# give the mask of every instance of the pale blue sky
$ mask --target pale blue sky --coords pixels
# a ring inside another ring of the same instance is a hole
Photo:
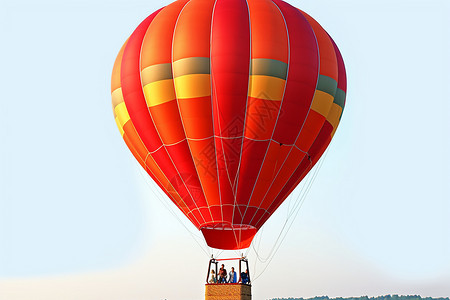
[[[171,2],[134,0],[124,1],[12,1],[0,0],[0,80],[1,84],[0,153],[0,299],[73,299],[198,299],[202,298],[207,256],[178,221],[158,201],[122,140],[114,122],[110,102],[110,75],[115,56],[124,41],[146,15]],[[340,48],[347,66],[348,86],[347,105],[338,131],[312,188],[280,249],[266,270],[254,283],[255,299],[286,296],[308,297],[318,295],[342,296],[377,295],[390,293],[419,294],[426,296],[450,296],[450,90],[450,2],[446,0],[372,1],[290,0],[289,2],[310,14],[329,32]],[[285,214],[282,210],[264,230],[261,254],[278,233]],[[169,289],[180,268],[188,269],[189,277],[176,289]],[[266,265],[257,262],[256,274]],[[258,260],[250,252],[251,263]]]

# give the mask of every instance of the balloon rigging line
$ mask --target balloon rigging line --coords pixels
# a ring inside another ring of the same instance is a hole
[[[270,139],[273,140],[276,128],[282,111],[282,107],[286,94],[287,83],[289,78],[290,71],[291,53],[291,45],[288,26],[284,15],[280,8],[274,3],[283,18],[287,36],[287,40],[288,60],[286,74],[286,80],[284,84],[283,94],[281,99],[280,106],[278,111],[276,120],[273,127],[271,137]],[[256,184],[260,176],[264,163],[260,167],[257,176],[253,185],[252,189],[247,205],[249,204],[252,196],[253,196],[256,186]],[[263,162],[265,161],[270,147],[270,142],[267,147],[264,155]],[[247,213],[248,207],[247,206],[244,212],[244,216]],[[255,215],[251,219],[252,222]],[[272,182],[273,183],[275,179],[274,177]],[[272,184],[269,187],[269,190],[272,185]],[[266,195],[264,195],[263,201]],[[281,143],[280,146],[281,148]],[[278,164],[278,159],[277,162]]]
[[[241,168],[242,159],[244,143],[245,139],[244,138],[247,125],[247,117],[248,113],[249,99],[248,95],[250,94],[250,75],[252,72],[252,52],[253,50],[251,21],[250,14],[249,5],[246,0],[247,14],[248,18],[249,42],[249,53],[248,60],[249,58],[248,71],[249,75],[247,79],[247,94],[244,113],[243,117],[244,117],[242,128],[242,137],[240,150],[239,155],[239,161],[236,175],[233,182],[232,188],[235,189],[234,195],[236,200],[237,191],[239,184],[239,180]],[[243,216],[240,210],[239,206],[236,206],[242,219]],[[233,218],[234,216],[234,212],[235,208],[233,211]]]
[[[149,107],[148,108],[148,112],[151,120],[155,128],[155,130],[160,140],[164,147],[164,149],[167,155],[178,175],[181,181],[185,187],[188,193],[191,198],[197,209],[199,209],[199,208],[192,195],[191,192],[187,186],[185,181],[182,176],[168,151],[166,146],[165,146],[162,138],[160,133],[157,128],[156,125],[155,121]],[[198,220],[197,219],[194,214],[193,216],[197,221],[198,222],[202,220]],[[201,214],[202,219],[203,219],[203,223],[205,223],[205,219]],[[141,86],[143,92],[142,80],[141,78]],[[144,95],[144,100],[145,98],[145,93]],[[141,74],[138,76],[142,76]],[[142,52],[142,47],[141,50]]]
[[[150,152],[148,152],[146,157],[144,161],[144,162],[146,166],[153,175],[155,174],[150,170],[150,169],[146,163],[149,156],[152,157]],[[162,195],[160,199],[164,199],[166,195],[162,194],[161,190],[159,189],[157,189],[159,194]],[[181,202],[187,207],[186,201],[181,197],[180,198]],[[192,222],[194,218],[197,222],[198,221],[196,217],[192,215],[193,219],[190,217],[186,216]],[[182,205],[179,203],[175,203],[175,199],[171,199],[173,203],[177,206]],[[169,181],[170,184],[172,188],[174,188],[173,184]],[[158,182],[163,186],[163,185],[159,179],[158,178]],[[145,176],[144,179],[145,180],[149,177]],[[167,193],[169,194],[167,188],[165,188]],[[139,170],[143,171],[140,169],[139,169]],[[166,148],[165,150],[167,150]],[[149,173],[148,175],[150,175]]]
[[[266,258],[262,258],[257,252],[257,249],[254,249],[255,253],[257,256],[258,260],[259,260],[263,263],[267,262],[272,255],[274,250],[276,247],[282,234],[283,234],[287,224],[289,221],[292,215],[288,212],[285,221],[281,230],[274,244],[274,245],[269,253]],[[289,202],[295,202],[293,210],[298,208],[296,204],[304,200],[306,196],[306,191],[305,193],[306,186],[311,185],[312,183],[312,175],[311,177],[309,173],[307,176],[308,179],[306,184],[303,184],[295,200],[296,201],[291,201],[292,197],[290,197]]]
[[[214,112],[214,107],[217,107],[217,111],[220,116],[221,113],[218,102],[214,100],[214,95],[217,95],[217,89],[214,78],[213,74],[211,72],[211,88],[215,89],[210,91],[212,92],[211,96],[212,106],[213,112]],[[220,144],[226,172],[229,183],[231,188],[233,192],[233,186],[229,172],[225,149],[223,143],[222,137],[219,137]],[[242,218],[242,214],[240,212],[239,207],[236,203],[236,195],[233,193],[233,209],[232,220],[234,220],[234,215],[236,206]],[[222,221],[223,223],[223,211],[222,204],[223,204],[222,200],[221,193],[219,193],[219,197],[221,205],[220,207],[221,209]],[[240,238],[239,241],[237,237],[235,232],[233,229],[233,233],[235,240],[236,244],[240,244]],[[219,130],[221,136],[222,132],[221,124],[219,116],[218,117],[218,125]],[[217,154],[217,146],[215,146],[216,152],[216,160],[217,170],[219,170],[219,166]],[[216,7],[217,2],[215,0],[212,15],[214,15]],[[211,27],[213,26],[214,18],[212,18]],[[210,39],[212,40],[212,29]],[[210,59],[210,63],[212,67],[212,62]],[[218,182],[220,182],[220,178],[218,177]],[[214,119],[214,113],[213,114],[213,121]],[[219,172],[218,171],[218,175],[220,177]],[[220,183],[219,186],[220,189]]]
[[[261,257],[258,253],[257,254],[255,249],[254,249],[256,254],[259,261],[266,264],[263,269],[253,280],[254,281],[258,279],[265,271],[278,251],[282,244],[293,223],[293,219],[292,221],[286,229],[285,228],[287,224],[288,223],[285,223],[276,241],[267,258],[261,258]],[[280,239],[281,236],[281,241]]]
[[[256,244],[256,240],[255,238],[255,243],[253,243],[252,244],[253,249],[257,258],[261,263],[265,263],[268,259],[269,255],[270,257],[272,250],[269,254],[267,258],[262,258],[259,254],[260,246],[262,239],[262,237],[265,226],[262,226],[256,237],[257,239],[258,237],[258,245],[256,249],[255,250],[254,245]],[[285,223],[288,222],[289,217],[290,215],[292,201],[294,204],[298,201],[299,197],[299,195],[294,202],[292,199],[293,199],[292,194],[291,193],[288,197],[287,205],[288,205],[286,213],[287,213]],[[304,193],[305,188],[307,184],[305,183],[306,184],[301,184],[300,190],[298,194],[300,195]],[[307,181],[311,178],[310,174],[307,175],[308,180]],[[280,230],[280,234],[281,236],[284,227]],[[250,248],[247,249],[247,255],[250,250]],[[256,262],[255,264],[255,269],[256,267]],[[272,247],[275,247],[275,243],[274,246]]]
[[[282,228],[272,248],[266,258],[261,257],[259,253],[264,227],[262,227],[259,235],[258,236],[258,243],[257,248],[253,242],[251,247],[255,253],[257,259],[254,265],[254,272],[256,273],[257,260],[263,264],[267,263],[261,272],[252,279],[253,282],[260,277],[265,271],[278,251],[293,224],[293,222],[296,218],[309,192],[328,153],[328,148],[324,155],[320,160],[317,167],[311,176],[306,175],[310,177],[305,185],[302,186],[300,191],[294,202],[290,196],[289,198],[287,216]],[[198,240],[200,240],[204,242],[203,239],[189,229],[165,200],[165,198],[160,189],[152,186],[142,172],[142,170],[139,165],[140,174],[153,194],[163,205],[178,221],[188,232],[197,244],[205,254],[206,256],[211,257],[211,253],[217,258],[221,256],[224,251],[220,250],[215,256],[213,249],[206,245],[206,249]],[[248,247],[244,256],[247,257],[251,249]],[[159,192],[155,193],[155,188]],[[293,203],[291,208],[291,202]]]
[[[261,229],[261,232],[258,237],[257,248],[257,251],[256,250],[255,252],[257,256],[258,254],[258,252],[260,248],[263,234],[264,230],[264,225]],[[254,265],[253,273],[254,272],[256,275],[256,271],[257,263],[258,259],[256,259]],[[256,245],[256,242],[255,243]]]
[[[236,196],[237,190],[237,188],[235,193],[233,186],[235,186],[231,180],[230,173],[228,167],[227,159],[225,153],[226,153],[223,142],[222,137],[219,137],[220,144],[226,171],[227,177],[233,196],[233,207],[232,220],[234,220],[234,215],[236,210],[237,210],[241,218],[243,217],[242,213],[237,202]],[[233,229],[233,233],[235,240],[236,244],[239,244],[241,241],[241,232],[239,232],[239,240],[238,238],[235,231]],[[220,116],[221,112],[218,103],[214,103],[217,107],[217,111]],[[219,132],[222,132],[220,121],[218,122]],[[238,176],[240,169],[240,165],[239,163],[236,176]],[[214,90],[215,94],[217,94],[216,87],[216,85],[214,85]],[[214,84],[214,78],[215,77],[211,76],[212,83]],[[242,155],[242,149],[241,147],[241,151],[240,155]],[[217,152],[216,154],[216,161],[217,159]],[[222,218],[223,216],[223,209],[222,211]],[[215,102],[214,99],[211,101]],[[242,142],[243,144],[243,139]],[[221,208],[222,210],[222,205]]]
[[[221,256],[219,255],[223,255],[221,254],[225,251],[223,250],[217,250],[220,252],[216,252],[218,253],[214,255],[215,258],[219,258]]]
[[[220,207],[220,212],[223,219],[222,197],[222,193],[220,185],[220,178],[219,167],[218,154],[215,134],[217,125],[215,121],[214,110],[215,106],[214,97],[213,98],[214,92],[213,87],[215,87],[214,82],[214,77],[211,71],[210,74],[210,90],[211,98],[210,96],[211,102],[210,100],[211,106],[211,118],[213,130],[213,140],[215,160],[217,179],[218,192]],[[216,7],[217,2],[214,1],[211,18],[210,29],[209,39],[212,44],[212,39],[213,26],[214,18],[213,18]],[[209,62],[210,68],[212,65],[212,49],[210,46],[209,53]],[[212,249],[211,250],[213,253]]]
[[[307,194],[308,194],[312,186],[312,184],[315,180],[321,167],[322,167],[323,163],[328,152],[328,148],[323,158],[321,159],[317,169],[316,170],[313,175],[313,177],[309,183],[306,191],[301,200],[297,206],[297,207],[293,212],[295,211],[295,215],[284,234],[284,235],[273,254],[270,258],[268,262],[260,274],[258,274],[255,278],[255,280],[261,276],[267,268],[270,263],[275,255],[278,251],[286,236],[293,224],[293,222],[296,218],[303,204]],[[290,218],[293,215],[291,214]]]
[[[159,188],[156,188],[150,184],[151,183],[147,180],[148,178],[148,174],[143,174],[142,169],[139,164],[139,168],[140,174],[143,178],[148,187],[151,191],[153,194],[158,200],[178,221],[189,233],[194,240],[202,250],[209,258],[211,255],[210,251],[205,250],[204,246],[203,246],[198,242],[198,238],[199,239],[203,241],[201,237],[198,236],[189,229],[179,217],[165,200],[165,195],[162,194]],[[155,188],[159,192],[157,193],[155,192]]]
[[[293,224],[306,198],[306,196],[309,192],[312,186],[312,184],[315,180],[321,167],[322,167],[324,161],[328,153],[328,147],[324,155],[316,168],[312,177],[309,181],[307,185],[306,191],[298,196],[296,200],[296,204],[295,208],[292,212],[287,218],[291,218],[291,222],[284,233],[283,232],[288,220],[287,219],[285,223],[275,244],[274,249],[273,247],[270,254],[267,258],[266,261],[268,260],[267,264],[265,265],[263,269],[253,280],[254,281],[260,277],[265,271],[271,262],[273,258],[278,251],[286,236]],[[280,242],[278,244],[278,240],[283,233],[283,236]],[[253,248],[258,258],[260,258],[259,254],[258,254],[254,248]],[[272,252],[275,248],[275,250],[272,254]],[[294,218],[291,217],[294,215]],[[300,199],[300,201],[297,200]],[[300,198],[301,195],[301,200]],[[295,216],[294,214],[295,211]]]
[[[313,175],[308,179],[307,184],[303,186],[301,191],[294,202],[294,206],[292,209],[291,213],[289,213],[287,217],[279,237],[278,238],[283,234],[283,235],[282,239],[278,245],[277,246],[278,239],[277,239],[275,252],[271,252],[267,259],[271,259],[279,248],[284,239],[293,223],[293,222],[305,200],[308,193],[314,181],[322,164],[321,162],[315,170]],[[288,226],[287,230],[284,229],[290,220],[291,222]],[[293,219],[292,216],[295,212],[295,216]],[[275,247],[271,250],[273,251]]]
[[[190,2],[186,2],[183,7],[178,14],[175,24],[173,33],[172,34],[171,57],[171,68],[172,74],[175,74],[174,69],[174,55],[175,33],[177,30],[177,28],[181,15],[188,4]],[[189,150],[189,153],[194,164],[194,167],[200,186],[202,192],[205,196],[205,200],[207,203],[205,190],[203,186],[202,180],[200,180],[199,170],[198,169],[195,165],[195,161],[194,156],[192,152],[191,146],[189,142],[187,142],[187,146]],[[179,102],[178,100],[174,102],[176,102],[180,119],[183,120],[182,116],[181,115],[181,111]],[[182,126],[185,139],[187,139],[187,137],[185,125],[183,121],[181,123]],[[177,89],[175,85],[175,81],[173,82],[174,86],[175,96],[177,99],[179,98],[177,94]],[[210,206],[208,204],[208,209],[211,219],[213,219],[213,217]],[[193,197],[194,203],[195,201]],[[179,95],[179,90],[178,93]]]
[[[312,176],[308,179],[307,184],[303,185],[295,201],[292,201],[292,197],[289,197],[288,208],[288,214],[281,230],[272,248],[266,258],[261,257],[259,253],[264,225],[261,229],[261,231],[258,237],[258,245],[255,249],[255,243],[252,243],[252,248],[257,258],[255,261],[254,272],[256,272],[256,262],[267,263],[262,270],[252,281],[254,281],[260,277],[265,271],[275,255],[278,251],[286,236],[292,226],[293,222],[298,214],[315,179],[323,163],[328,152],[328,148],[320,161]],[[215,255],[213,249],[206,245],[206,251],[204,245],[200,244],[198,240],[204,240],[190,230],[165,200],[165,198],[160,189],[152,186],[142,172],[142,170],[139,166],[140,173],[149,188],[153,194],[163,205],[178,221],[188,232],[197,244],[208,257],[210,257],[212,253],[217,258],[221,256],[225,251],[221,250]],[[251,249],[247,248],[245,255],[247,257]],[[155,188],[159,192],[155,193]],[[290,208],[291,202],[294,204]],[[289,220],[291,220],[290,224],[288,226]],[[295,215],[293,219],[291,218]]]

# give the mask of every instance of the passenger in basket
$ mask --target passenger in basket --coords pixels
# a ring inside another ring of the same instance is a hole
[[[231,267],[231,271],[229,273],[229,277],[228,282],[231,283],[235,283],[237,282],[237,278],[236,273],[234,270],[234,267]]]
[[[213,270],[211,270],[211,280],[210,278],[209,283],[217,283],[217,280],[215,275],[215,271]]]
[[[227,282],[226,278],[227,276],[227,272],[224,266],[224,264],[222,264],[218,274],[219,276],[219,283],[225,283]]]
[[[249,284],[249,280],[248,271],[247,269],[246,271],[241,273],[241,283],[244,284]]]

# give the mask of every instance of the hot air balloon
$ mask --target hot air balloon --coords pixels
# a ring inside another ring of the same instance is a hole
[[[343,60],[335,43],[323,28],[309,15],[281,0],[178,0],[148,16],[134,31],[120,50],[113,68],[111,92],[115,121],[126,144],[139,163],[167,196],[201,232],[210,247],[221,249],[241,249],[249,247],[255,234],[319,160],[335,133],[345,105],[346,75]]]

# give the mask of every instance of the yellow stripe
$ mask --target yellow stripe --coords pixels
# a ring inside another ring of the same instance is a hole
[[[282,99],[285,87],[285,80],[278,78],[270,76],[260,75],[251,75],[249,83],[249,96],[255,98],[269,100],[279,101]]]
[[[172,78],[167,80],[163,80],[150,83],[144,86],[144,94],[147,104],[149,107],[158,105],[175,99],[176,98],[174,90],[173,82]]]
[[[311,106],[311,109],[315,111],[325,117],[327,117],[330,111],[331,107],[333,103],[334,97],[330,95],[329,94],[319,90],[316,90],[314,96]]]
[[[336,129],[335,127],[330,135],[330,136],[332,139],[337,129],[337,126]]]
[[[122,102],[115,107],[115,110],[117,117],[118,120],[115,122],[118,122],[119,129],[124,127],[125,123],[129,121],[130,119],[127,109],[125,105],[125,102]]]
[[[120,132],[121,136],[125,135],[124,134],[124,131],[122,126],[120,125],[119,118],[117,117],[115,117],[116,124]]]
[[[184,99],[202,97],[211,96],[210,78],[210,74],[189,74],[191,75],[186,75],[174,78],[175,85],[176,95],[177,99]]]
[[[116,117],[115,108],[119,103],[124,102],[124,100],[121,88],[119,87],[111,93],[112,101],[112,105],[114,113],[114,117]]]
[[[327,121],[332,125],[334,129],[336,129],[339,123],[339,117],[340,117],[342,112],[342,108],[338,105],[334,103],[333,104],[329,113],[328,112]]]

